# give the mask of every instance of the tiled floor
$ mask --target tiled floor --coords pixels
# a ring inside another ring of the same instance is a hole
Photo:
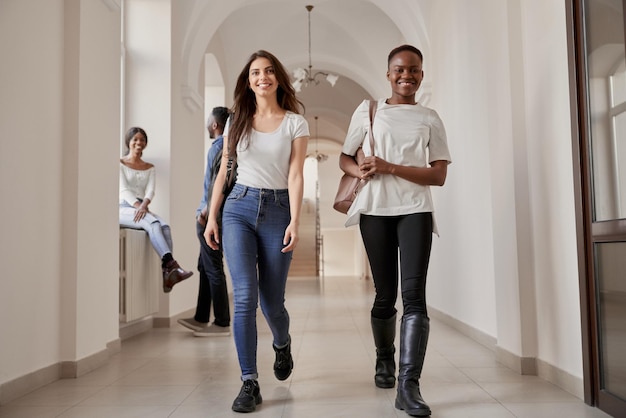
[[[287,417],[306,418],[356,417],[367,418],[408,417],[405,413],[394,408],[395,390],[375,388],[373,381],[374,351],[369,322],[369,310],[373,292],[371,282],[351,277],[333,278],[320,281],[310,278],[291,278],[288,287],[287,303],[292,321],[291,331],[295,366],[292,376],[284,382],[276,381],[272,371],[273,355],[269,330],[259,313],[259,379],[263,401],[252,416],[274,418]],[[199,338],[179,325],[171,329],[156,329],[124,341],[121,350],[106,366],[77,379],[58,381],[0,407],[0,417],[25,418],[73,417],[78,418],[170,417],[175,418],[243,416],[231,411],[230,406],[240,387],[239,370],[232,337]],[[537,377],[521,376],[498,364],[492,352],[438,321],[432,320],[429,346],[422,379],[422,394],[433,410],[432,418],[479,418],[608,418],[606,414],[587,406],[576,397]]]

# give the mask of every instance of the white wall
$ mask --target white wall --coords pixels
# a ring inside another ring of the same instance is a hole
[[[460,0],[439,0],[433,4],[431,25],[432,57],[425,57],[425,69],[434,71],[432,105],[441,115],[446,125],[453,160],[446,185],[434,193],[441,238],[435,239],[428,286],[429,304],[461,321],[496,338],[498,347],[519,357],[533,357],[576,378],[582,378],[582,359],[574,205],[565,15],[565,4],[559,0],[508,1],[486,0],[467,2]],[[581,380],[574,392],[583,393]]]
[[[101,1],[73,0],[70,5],[67,1],[64,26],[68,32],[68,8],[80,8],[79,20],[71,23],[81,29],[76,35],[80,40],[79,49],[66,51],[65,94],[67,98],[69,88],[73,94],[78,94],[77,119],[71,117],[66,101],[64,140],[64,195],[63,222],[64,232],[76,225],[76,237],[64,236],[64,248],[71,246],[68,238],[77,244],[75,267],[68,264],[62,266],[62,295],[69,295],[74,286],[70,281],[75,274],[76,296],[74,300],[62,296],[62,324],[76,320],[76,344],[63,338],[63,361],[81,359],[104,349],[107,343],[118,339],[118,260],[119,218],[116,198],[119,194],[118,168],[109,162],[117,160],[120,110],[120,10]],[[69,60],[78,59],[79,77],[76,84],[71,86],[67,64]],[[75,208],[76,219],[67,211]],[[75,191],[68,183],[77,181]],[[68,197],[76,200],[66,207]],[[76,310],[67,312],[67,307],[74,305]],[[67,170],[74,167],[76,171]]]
[[[431,24],[431,56],[424,56],[424,71],[432,74],[433,81],[431,107],[438,111],[446,127],[452,163],[448,168],[446,184],[441,188],[432,187],[440,238],[434,237],[427,291],[428,302],[435,308],[492,336],[497,335],[495,304],[494,240],[491,174],[492,161],[490,147],[490,126],[502,116],[490,105],[489,96],[503,86],[490,84],[493,72],[489,70],[495,62],[486,62],[485,53],[492,48],[502,49],[494,38],[503,36],[492,24],[493,11],[485,3],[501,10],[498,2],[445,0],[434,2]],[[499,109],[507,118],[507,106]],[[493,30],[493,34],[482,32]]]
[[[534,275],[536,295],[538,338],[538,358],[565,371],[582,378],[582,351],[575,223],[571,135],[565,18],[565,6],[563,1],[520,0],[523,33],[524,59],[526,131],[529,150],[529,163],[533,242],[535,266]]]
[[[113,2],[78,0],[35,0],[31,1],[7,0],[0,3],[0,39],[2,92],[0,96],[0,188],[3,198],[0,213],[6,224],[0,238],[0,261],[4,267],[0,307],[2,343],[0,347],[0,385],[41,369],[50,370],[44,379],[58,378],[58,365],[67,361],[71,363],[105,352],[108,344],[117,340],[118,258],[117,167],[108,162],[118,159],[120,64],[119,43],[119,11]],[[0,402],[8,395],[0,391]]]
[[[61,214],[63,127],[62,111],[63,107],[62,85],[63,77],[63,0],[49,1],[26,2],[13,0],[0,2],[0,48],[3,63],[0,67],[1,93],[0,98],[0,188],[2,192],[1,217],[6,220],[0,239],[1,244],[0,261],[4,268],[3,290],[0,294],[0,318],[20,318],[19,322],[7,320],[0,321],[0,334],[3,342],[0,346],[0,383],[57,362],[60,356],[60,299],[49,295],[60,295]],[[23,324],[36,324],[40,332],[35,333]],[[42,62],[46,63],[47,71],[41,71]],[[33,26],[22,24],[27,18]]]
[[[168,200],[171,226],[174,233],[174,255],[185,268],[195,271],[194,276],[176,286],[175,291],[169,294],[169,317],[173,316],[196,307],[199,275],[196,268],[200,246],[196,232],[195,213],[202,196],[204,176],[204,167],[206,158],[204,138],[205,133],[204,102],[203,97],[198,97],[194,107],[184,99],[182,54],[183,35],[186,29],[185,22],[180,15],[184,6],[181,2],[171,1],[172,24],[171,57],[172,62],[170,102],[171,108],[171,153],[169,157],[171,165],[171,174],[169,179],[170,191]],[[199,79],[204,79],[204,67],[199,76]],[[220,74],[214,76],[219,79]]]

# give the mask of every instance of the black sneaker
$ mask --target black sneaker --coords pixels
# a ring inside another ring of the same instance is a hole
[[[232,410],[236,412],[251,412],[255,411],[257,405],[262,404],[262,399],[258,382],[255,380],[250,379],[244,381],[239,394],[233,403]]]
[[[292,372],[293,366],[293,361],[290,350],[290,341],[286,347],[280,349],[273,345],[273,348],[276,354],[276,357],[274,365],[274,373],[277,379],[282,381],[288,378]]]

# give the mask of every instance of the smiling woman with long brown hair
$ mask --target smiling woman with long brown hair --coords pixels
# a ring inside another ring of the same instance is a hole
[[[235,412],[252,412],[262,401],[258,382],[256,312],[258,300],[273,336],[273,348],[275,352],[274,373],[278,380],[288,379],[293,367],[289,329],[289,316],[285,306],[285,287],[293,251],[297,244],[300,212],[303,195],[303,169],[309,135],[308,123],[300,113],[301,103],[297,100],[286,70],[276,57],[269,52],[261,50],[251,55],[237,79],[231,118],[224,134],[226,144],[220,170],[216,176],[207,225],[204,236],[209,246],[216,250],[221,243],[232,278],[234,299],[233,331],[241,370],[242,387],[232,406]],[[223,190],[229,158],[237,158],[237,180],[232,190],[224,197]],[[223,202],[222,237],[219,236],[217,217]]]

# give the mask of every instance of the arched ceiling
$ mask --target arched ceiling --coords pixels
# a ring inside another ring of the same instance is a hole
[[[184,31],[181,60],[186,76],[185,84],[190,90],[201,91],[204,54],[212,54],[219,63],[226,92],[233,92],[237,76],[250,54],[259,49],[265,49],[277,56],[289,71],[308,66],[308,13],[305,6],[311,3],[314,7],[311,16],[311,46],[313,70],[337,74],[339,79],[334,88],[323,79],[317,86],[304,87],[297,97],[305,104],[312,136],[314,135],[314,116],[318,116],[318,137],[326,144],[336,144],[339,151],[354,108],[364,99],[388,96],[389,88],[385,75],[387,54],[394,47],[404,43],[414,44],[427,55],[428,47],[423,9],[429,10],[430,0],[398,0],[391,2],[383,0],[232,0],[226,2],[195,0],[177,4],[180,29]],[[227,106],[232,105],[232,93],[227,93]]]

